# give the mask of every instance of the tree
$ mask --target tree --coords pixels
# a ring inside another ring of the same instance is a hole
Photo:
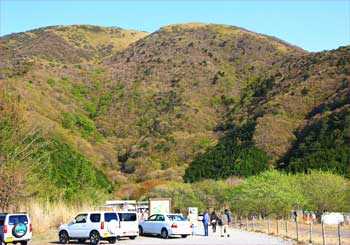
[[[309,174],[299,174],[296,178],[296,183],[303,194],[307,202],[306,209],[317,211],[340,212],[345,211],[349,212],[349,200],[347,196],[347,192],[349,192],[349,182],[343,177],[329,172],[319,171],[314,170]]]
[[[39,142],[41,138],[39,135],[39,130],[35,128],[29,130],[24,128],[24,121],[22,117],[22,110],[23,108],[19,97],[15,98],[3,89],[0,93],[0,209],[4,211],[17,199],[19,199],[26,195],[25,188],[24,189],[25,182],[31,170],[30,168],[33,162],[39,160],[36,156],[36,152],[48,143],[44,141]]]
[[[287,214],[293,209],[304,206],[305,202],[304,198],[301,192],[296,188],[293,185],[292,177],[290,176],[274,170],[272,171],[264,172],[256,176],[250,177],[246,179],[240,184],[233,188],[231,194],[231,199],[233,207],[238,213],[246,215],[261,214],[264,216],[273,215],[277,215],[279,216]]]

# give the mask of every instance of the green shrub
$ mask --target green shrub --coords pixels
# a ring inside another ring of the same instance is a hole
[[[67,112],[62,112],[61,115],[62,117],[61,122],[63,127],[68,129],[72,129],[72,127],[76,124],[76,120],[75,116]]]
[[[56,82],[54,79],[50,78],[47,80],[47,82],[50,86],[54,86]]]

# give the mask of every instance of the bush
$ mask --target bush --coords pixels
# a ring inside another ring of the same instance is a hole
[[[56,82],[54,79],[50,78],[47,80],[47,82],[50,86],[54,86]]]
[[[67,129],[72,129],[72,127],[76,124],[76,120],[75,116],[67,112],[62,112],[61,115],[62,117],[61,122],[63,127]]]

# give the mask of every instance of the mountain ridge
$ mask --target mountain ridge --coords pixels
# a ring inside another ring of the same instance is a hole
[[[245,176],[255,173],[252,168],[258,172],[271,167],[278,167],[278,163],[298,140],[298,132],[328,111],[348,104],[349,90],[349,47],[341,47],[335,50],[315,53],[310,53],[276,38],[256,33],[235,26],[201,23],[167,25],[152,33],[141,32],[89,25],[53,26],[0,37],[0,55],[5,58],[0,61],[0,81],[10,93],[17,95],[26,106],[25,117],[28,125],[42,128],[44,134],[57,136],[74,150],[90,161],[107,175],[117,192],[119,186],[151,180],[172,181],[197,180],[197,174],[188,172],[198,168],[216,172],[218,168],[227,169],[230,175]],[[215,156],[223,155],[223,162],[210,160],[213,147]],[[255,158],[245,156],[258,155],[262,165],[257,166]],[[225,178],[230,176],[228,175],[207,175],[213,178]],[[248,130],[245,137],[242,129]],[[239,172],[247,170],[250,174]]]

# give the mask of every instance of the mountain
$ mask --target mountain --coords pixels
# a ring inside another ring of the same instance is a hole
[[[8,35],[0,38],[0,78],[2,89],[17,97],[25,108],[23,112],[27,128],[40,128],[42,138],[54,139],[50,151],[57,149],[73,150],[62,157],[67,165],[60,169],[60,175],[64,173],[71,156],[76,156],[80,163],[88,163],[102,171],[117,192],[119,187],[131,183],[142,183],[150,179],[182,181],[195,181],[204,178],[225,178],[233,175],[248,176],[273,167],[302,171],[306,169],[290,167],[305,155],[295,154],[304,141],[304,130],[326,116],[333,120],[332,114],[342,110],[349,104],[349,47],[317,53],[310,53],[276,38],[256,33],[234,26],[199,23],[189,23],[166,26],[153,33],[125,30],[118,28],[83,25],[46,27],[22,33]],[[330,127],[330,135],[336,129],[344,132],[343,141],[347,142],[345,127]],[[96,172],[96,181],[105,183],[100,172]],[[332,167],[345,161],[334,160]],[[53,182],[53,186],[61,186],[65,184]]]

